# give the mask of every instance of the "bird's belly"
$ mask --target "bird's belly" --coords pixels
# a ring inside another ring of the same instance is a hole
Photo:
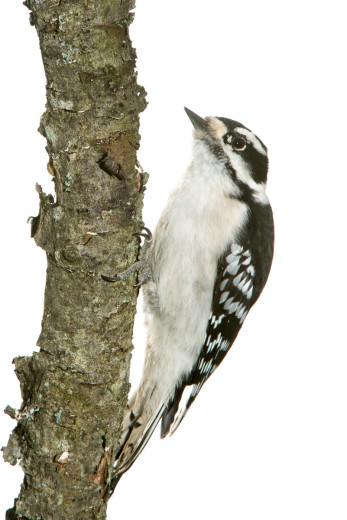
[[[241,225],[246,219],[246,210],[241,202],[235,201],[216,215],[211,215],[207,212],[201,215],[190,215],[183,218],[182,214],[177,215],[166,227],[167,233],[160,233],[159,251],[165,251],[165,255],[152,262],[154,286],[147,288],[147,295],[152,289],[156,294],[157,307],[150,309],[147,305],[148,343],[149,355],[157,368],[161,367],[167,373],[171,373],[173,382],[189,373],[199,354],[203,344],[210,315],[218,260],[228,246],[236,237]]]

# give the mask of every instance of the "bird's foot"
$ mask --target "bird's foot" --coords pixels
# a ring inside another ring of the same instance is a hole
[[[152,235],[151,231],[147,227],[143,227],[144,232],[133,233],[133,236],[144,237],[144,242],[139,255],[139,260],[126,270],[118,274],[114,277],[110,277],[105,275],[101,275],[102,279],[109,282],[125,281],[130,275],[134,273],[138,273],[139,283],[133,286],[134,288],[138,288],[152,279],[152,275],[149,264],[146,257],[146,254],[152,243]]]

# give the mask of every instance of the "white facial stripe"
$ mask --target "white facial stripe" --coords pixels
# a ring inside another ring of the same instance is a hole
[[[253,145],[254,149],[256,150],[263,155],[267,156],[267,152],[262,144],[254,134],[250,131],[244,128],[237,127],[236,129],[235,127],[235,132],[245,136],[249,142]]]
[[[235,153],[230,145],[225,145],[222,142],[223,149],[230,160],[230,162],[236,173],[237,178],[241,181],[248,185],[253,191],[253,196],[257,199],[259,203],[264,204],[268,204],[268,199],[265,193],[266,184],[260,183],[255,182],[250,173],[249,169],[244,160],[241,154]]]

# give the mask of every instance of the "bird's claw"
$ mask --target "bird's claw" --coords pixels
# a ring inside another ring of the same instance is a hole
[[[145,240],[150,242],[152,239],[152,232],[146,227],[142,227],[141,229],[145,230],[145,233],[137,232],[136,232],[131,235],[140,237],[141,236],[145,238]]]
[[[109,277],[105,275],[101,274],[101,278],[105,281],[110,282],[116,282],[121,280],[121,278],[117,276],[115,277]]]
[[[146,280],[144,279],[137,284],[133,285],[133,288],[140,288],[145,282],[146,284]]]

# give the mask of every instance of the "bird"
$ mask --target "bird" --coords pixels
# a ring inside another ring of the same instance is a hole
[[[273,214],[266,192],[268,169],[268,155],[266,146],[253,132],[239,122],[222,117],[201,117],[189,109],[184,108],[193,126],[193,142],[191,160],[177,187],[171,193],[153,234],[145,227],[135,235],[144,239],[138,262],[115,277],[102,276],[106,281],[113,282],[127,279],[134,271],[138,273],[143,292],[145,324],[147,328],[146,352],[142,378],[138,388],[130,400],[123,420],[122,433],[109,488],[110,496],[123,474],[129,469],[145,447],[157,425],[161,422],[161,437],[170,436],[176,431],[203,386],[222,361],[233,344],[251,308],[258,299],[268,279],[274,253],[274,229]]]

